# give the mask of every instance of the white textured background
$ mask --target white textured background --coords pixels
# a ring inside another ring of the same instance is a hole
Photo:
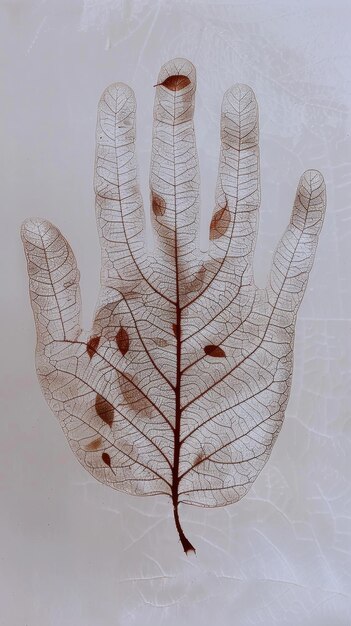
[[[0,27],[1,188],[3,225],[1,231],[2,278],[1,333],[2,388],[0,435],[1,504],[0,531],[0,626],[237,626],[351,626],[351,513],[350,360],[351,342],[350,253],[351,243],[350,36],[351,4],[346,0],[243,1],[113,0],[2,0]],[[186,558],[178,542],[169,502],[159,498],[133,498],[108,489],[94,481],[75,460],[57,422],[43,400],[34,371],[34,328],[29,304],[25,266],[18,232],[21,221],[28,215],[43,215],[57,224],[72,243],[81,269],[85,324],[91,320],[98,285],[99,251],[95,225],[92,185],[96,105],[104,86],[118,79],[131,84],[138,100],[138,150],[141,185],[147,199],[153,96],[153,88],[160,64],[175,56],[187,56],[198,70],[196,122],[202,177],[203,233],[212,210],[219,143],[219,111],[223,92],[234,82],[246,82],[255,90],[260,106],[262,185],[261,226],[256,258],[257,282],[264,283],[276,243],[289,218],[297,181],[304,168],[319,168],[325,176],[328,195],[327,215],[314,267],[297,326],[293,387],[284,425],[269,462],[247,497],[232,507],[215,510],[186,508],[181,512],[187,534],[197,547],[197,556]]]

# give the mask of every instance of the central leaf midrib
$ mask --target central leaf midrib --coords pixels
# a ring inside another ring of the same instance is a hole
[[[176,173],[175,131],[175,126],[173,122],[172,127],[172,154],[174,155],[173,166],[174,211],[174,249],[175,271],[176,297],[176,374],[175,397],[175,418],[174,441],[174,454],[173,465],[172,488],[172,495],[173,505],[176,511],[178,504],[179,467],[180,451],[180,438],[181,416],[181,322],[181,313],[180,300],[179,277],[178,247],[177,230],[177,196]],[[173,120],[175,119],[176,101],[176,95],[174,95],[173,102]]]
[[[179,479],[180,439],[181,416],[182,412],[181,405],[181,379],[182,375],[181,366],[181,350],[182,346],[181,339],[181,325],[182,319],[180,301],[179,276],[178,244],[177,235],[177,196],[176,173],[175,131],[175,124],[172,124],[172,144],[174,159],[173,163],[174,199],[174,224],[175,228],[174,243],[175,272],[176,288],[176,374],[175,397],[175,417],[174,440],[174,454],[172,484],[172,497],[174,517],[175,524],[185,553],[196,550],[184,534],[179,518],[178,507]],[[175,107],[176,95],[174,95],[173,102],[173,119],[175,119]]]

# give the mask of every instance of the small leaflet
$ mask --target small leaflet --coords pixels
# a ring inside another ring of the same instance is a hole
[[[116,340],[118,347],[121,352],[123,356],[128,352],[129,348],[129,336],[127,330],[122,327],[121,327],[118,332],[116,336]]]
[[[152,193],[152,210],[155,216],[162,216],[165,214],[166,208],[166,203],[164,199],[158,195],[154,193]]]
[[[161,85],[172,91],[178,91],[185,88],[185,87],[189,85],[191,81],[190,80],[187,76],[183,75],[172,75],[168,77],[159,85]]]
[[[223,349],[219,346],[214,345],[210,344],[211,345],[207,345],[204,347],[204,351],[208,356],[215,357],[225,357],[226,355]]]
[[[111,429],[113,423],[114,417],[114,408],[104,397],[97,393],[95,403],[95,408],[98,415]]]
[[[224,235],[227,231],[229,227],[231,220],[231,216],[230,212],[228,208],[228,203],[226,202],[225,206],[217,210],[213,216],[211,221],[210,228],[210,240],[214,240],[218,239]]]
[[[98,347],[101,337],[99,336],[92,336],[87,343],[87,352],[90,358],[91,359],[95,353]]]
[[[102,454],[102,458],[103,462],[108,466],[111,467],[111,459],[109,454],[105,452],[103,452]]]

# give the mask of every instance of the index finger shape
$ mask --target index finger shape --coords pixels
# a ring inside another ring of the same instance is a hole
[[[136,105],[134,93],[130,87],[122,83],[109,85],[103,93],[99,103],[96,136],[96,157],[94,182],[96,197],[96,212],[102,253],[103,273],[107,278],[125,277],[128,269],[134,270],[134,262],[141,258],[143,251],[143,213],[142,200],[138,185],[135,149],[135,117]]]

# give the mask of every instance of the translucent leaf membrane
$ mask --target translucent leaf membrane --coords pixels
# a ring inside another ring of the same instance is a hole
[[[195,69],[189,61],[177,58],[163,66],[156,85],[150,183],[152,216],[157,250],[152,257],[145,254],[143,206],[138,185],[135,152],[135,97],[130,87],[120,83],[109,86],[101,97],[98,112],[95,178],[96,214],[102,253],[101,290],[91,333],[81,332],[79,274],[71,247],[56,227],[45,220],[33,217],[23,224],[22,236],[28,263],[31,299],[38,336],[36,357],[38,374],[47,401],[58,417],[72,449],[80,462],[96,479],[116,489],[135,495],[165,494],[171,498],[176,527],[185,553],[195,549],[184,533],[179,516],[179,504],[214,507],[230,504],[244,496],[266,463],[280,429],[290,390],[295,319],[312,265],[325,208],[325,186],[318,171],[306,171],[299,182],[291,220],[277,248],[267,289],[258,291],[253,281],[252,260],[257,231],[257,217],[260,199],[258,131],[258,106],[251,88],[238,84],[225,93],[222,106],[220,159],[207,259],[198,251],[199,178],[193,119],[196,82]]]

